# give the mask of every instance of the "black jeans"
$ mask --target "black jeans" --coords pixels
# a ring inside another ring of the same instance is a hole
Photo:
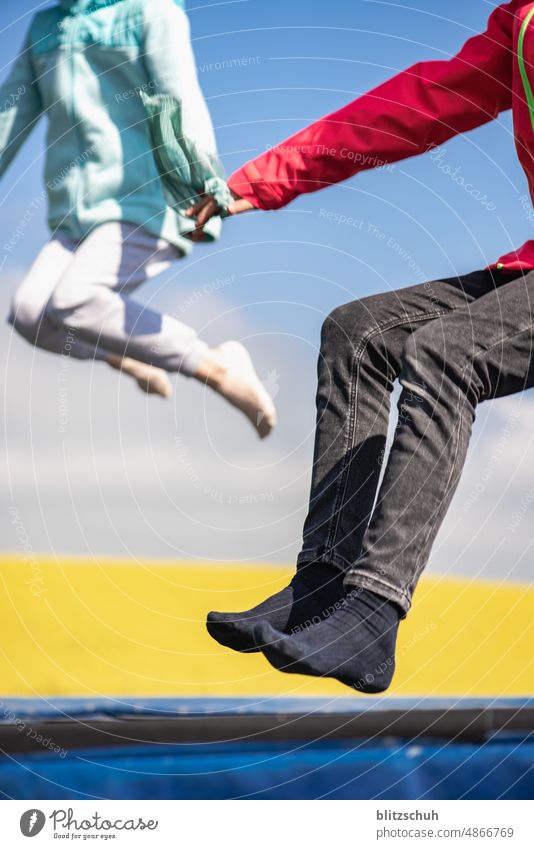
[[[345,585],[365,587],[395,602],[408,612],[416,583],[429,558],[430,550],[454,494],[464,464],[477,404],[487,399],[516,393],[534,385],[534,271],[514,273],[484,270],[458,278],[436,281],[359,300],[333,310],[323,325],[318,371],[317,423],[310,504],[298,566],[315,561],[332,563],[346,573]],[[391,393],[397,377],[402,385],[395,437],[387,460],[385,454]],[[382,463],[386,463],[381,484]]]

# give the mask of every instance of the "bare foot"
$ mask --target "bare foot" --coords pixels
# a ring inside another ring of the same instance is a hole
[[[148,394],[155,394],[166,399],[172,395],[172,387],[167,374],[163,369],[138,361],[128,357],[122,357],[118,355],[109,355],[106,360],[110,366],[134,378],[142,391]]]
[[[196,379],[206,383],[247,416],[262,440],[268,436],[276,424],[276,412],[273,401],[257,375],[249,353],[243,345],[236,341],[230,341],[210,350],[195,374]]]

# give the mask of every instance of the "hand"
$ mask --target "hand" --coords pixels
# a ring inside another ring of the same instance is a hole
[[[204,236],[203,232],[203,228],[211,218],[219,215],[219,211],[218,206],[214,199],[211,195],[204,195],[199,202],[184,212],[185,216],[196,219],[196,228],[192,233],[188,234],[191,241],[202,241]],[[254,206],[248,201],[240,197],[234,191],[232,193],[235,202],[228,207],[228,215],[234,215],[253,210]]]

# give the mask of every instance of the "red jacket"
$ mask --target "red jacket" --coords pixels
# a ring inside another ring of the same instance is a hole
[[[364,170],[419,154],[442,144],[452,137],[493,120],[500,112],[512,108],[517,153],[527,176],[531,194],[534,198],[534,3],[514,0],[495,9],[489,19],[486,31],[469,39],[457,55],[449,60],[418,63],[337,111],[319,120],[247,164],[230,177],[230,188],[258,208],[275,209],[284,206],[301,194],[315,191],[348,178]],[[498,265],[509,269],[534,268],[534,239],[500,259]]]

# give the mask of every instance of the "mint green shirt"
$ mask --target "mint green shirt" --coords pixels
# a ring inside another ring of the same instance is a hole
[[[47,117],[45,181],[48,195],[48,219],[51,230],[62,230],[82,240],[95,226],[108,221],[129,221],[174,244],[187,253],[192,245],[184,235],[194,227],[193,223],[167,206],[147,136],[145,111],[139,94],[169,94],[181,102],[184,131],[204,150],[216,156],[216,146],[210,117],[198,81],[190,40],[189,24],[181,0],[62,0],[58,5],[35,14],[22,50],[0,92],[0,176],[42,115]],[[215,219],[209,235],[216,237],[220,230],[220,219]]]

